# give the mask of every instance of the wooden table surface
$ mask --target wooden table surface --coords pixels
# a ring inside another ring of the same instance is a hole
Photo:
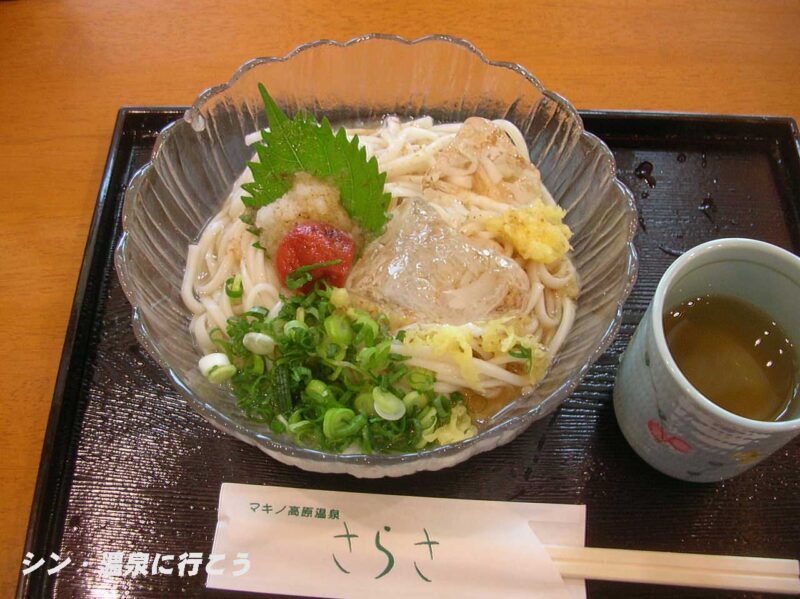
[[[11,596],[21,564],[24,536],[57,369],[83,249],[116,114],[120,105],[189,104],[201,89],[225,81],[239,64],[252,57],[284,54],[303,42],[320,38],[343,40],[374,30],[412,38],[441,32],[469,39],[490,58],[520,63],[580,108],[630,109],[800,116],[800,4],[781,1],[623,1],[568,2],[523,1],[393,2],[300,0],[292,3],[219,1],[161,3],[144,1],[109,2],[98,0],[52,2],[0,1],[0,332],[5,341],[0,368],[0,477],[0,595]]]

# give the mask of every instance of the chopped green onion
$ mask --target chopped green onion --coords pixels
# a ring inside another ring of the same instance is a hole
[[[341,346],[346,346],[350,344],[353,338],[353,331],[351,326],[346,318],[338,314],[334,314],[324,319],[324,328],[331,341]]]
[[[379,387],[375,387],[372,392],[374,401],[374,408],[378,416],[385,420],[394,421],[401,419],[406,414],[406,407],[402,400],[392,393]]]
[[[436,377],[432,371],[420,369],[412,369],[408,375],[407,380],[412,389],[422,392],[424,392],[432,389]]]
[[[295,424],[303,420],[302,410],[296,409],[289,417],[287,425]]]
[[[262,355],[272,355],[274,351],[275,345],[273,338],[266,334],[257,332],[247,332],[242,339],[242,343],[247,350],[255,354]]]
[[[361,441],[360,439],[362,450],[366,453],[372,453],[374,449],[370,433],[370,426],[365,426],[361,432]]]
[[[330,302],[337,308],[346,308],[349,304],[349,295],[347,289],[343,288],[332,288],[330,296]]]
[[[236,366],[230,364],[226,365],[221,365],[213,367],[208,373],[207,378],[212,384],[220,384],[232,378],[237,372]]]
[[[316,402],[324,405],[334,401],[334,397],[328,386],[322,381],[317,379],[313,379],[306,385],[305,392],[307,396]]]
[[[402,400],[406,408],[406,413],[413,413],[423,408],[427,405],[428,401],[427,397],[417,391],[411,391],[404,396]]]
[[[269,311],[265,308],[261,306],[255,306],[249,310],[245,314],[245,316],[249,316],[255,318],[262,319],[267,316]]]
[[[362,343],[367,346],[372,346],[379,333],[379,328],[378,323],[365,312],[361,310],[351,310],[347,313],[354,321],[354,328],[356,331],[355,343]]]
[[[208,377],[212,369],[219,366],[226,366],[231,364],[231,363],[228,357],[225,353],[213,353],[203,356],[198,362],[198,367],[204,377]]]
[[[274,404],[280,412],[288,412],[292,405],[291,378],[290,370],[285,364],[277,363],[274,367],[271,372],[273,383],[272,391]]]
[[[253,374],[260,375],[264,374],[265,370],[265,360],[261,355],[255,354],[252,357],[253,361],[253,365],[251,369]]]
[[[359,413],[369,416],[373,416],[376,415],[374,403],[373,393],[371,391],[359,393],[354,400],[354,406]]]
[[[385,368],[388,364],[391,351],[391,343],[389,339],[373,347],[364,347],[358,354],[356,358],[359,365],[367,371],[374,371]]]
[[[331,408],[326,411],[323,420],[323,434],[329,439],[342,439],[347,438],[357,433],[366,423],[366,417],[362,414],[357,415],[351,410],[347,408]]]
[[[228,297],[232,299],[240,299],[243,294],[243,285],[241,276],[238,274],[233,277],[228,278],[225,283],[225,292]]]
[[[341,258],[327,261],[302,266],[287,275],[285,283],[287,288],[291,290],[296,290],[313,280],[313,277],[310,271],[326,267],[340,264],[342,262]]]
[[[304,322],[297,320],[292,320],[283,325],[283,333],[290,338],[294,336],[299,331],[304,331],[308,330],[308,326]]]
[[[531,372],[533,361],[533,353],[531,348],[518,344],[508,352],[511,357],[525,360],[526,370],[529,374]]]
[[[309,428],[313,425],[309,420],[301,420],[293,423],[290,422],[287,427],[289,431],[293,433],[297,433]]]
[[[449,418],[451,409],[451,402],[450,398],[444,395],[437,395],[433,402],[433,406],[435,407],[437,414],[440,419],[445,419]]]
[[[326,336],[319,345],[317,349],[317,353],[319,356],[329,360],[340,361],[346,357],[347,346],[336,344],[333,340]]]
[[[437,422],[437,412],[435,406],[429,406],[422,412],[419,418],[420,423],[423,429],[427,432],[429,432],[433,430]]]
[[[402,355],[392,353],[393,338],[387,317],[345,307],[346,290],[341,289],[335,302],[336,289],[322,284],[309,293],[285,297],[269,310],[257,307],[228,319],[225,331],[216,330],[210,334],[219,353],[207,356],[198,365],[203,373],[215,382],[230,381],[238,405],[247,417],[269,428],[273,434],[287,434],[299,445],[327,452],[407,452],[447,442],[437,431],[454,419],[463,420],[463,398],[457,394],[441,395],[434,393],[435,373],[425,369],[409,367]]]
[[[252,243],[252,247],[253,247],[260,250],[266,250],[266,248],[265,247],[261,245],[259,241]]]
[[[437,423],[436,409],[432,406],[430,406],[424,410],[418,421],[420,428],[420,438],[416,444],[415,448],[419,449],[424,447],[429,442],[426,438],[433,434],[436,429]]]

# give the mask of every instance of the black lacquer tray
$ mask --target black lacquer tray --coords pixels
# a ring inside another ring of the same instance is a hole
[[[800,252],[800,157],[797,128],[792,119],[584,111],[585,126],[607,142],[616,155],[619,176],[635,192],[641,215],[637,245],[641,260],[639,279],[627,304],[621,333],[575,392],[553,416],[538,423],[513,442],[446,471],[418,474],[400,479],[360,480],[344,475],[312,474],[278,463],[257,450],[217,431],[185,405],[159,368],[138,345],[131,330],[130,309],[114,273],[112,255],[125,188],[134,171],[149,159],[158,130],[183,115],[183,108],[124,108],[119,112],[80,275],[53,400],[25,548],[38,557],[56,553],[72,562],[55,576],[42,568],[20,580],[17,596],[136,597],[224,596],[205,589],[205,574],[102,577],[100,565],[105,552],[171,554],[211,551],[220,483],[233,482],[410,495],[587,504],[587,544],[591,546],[800,558],[800,442],[791,443],[757,468],[733,480],[717,484],[686,484],[659,474],[639,459],[626,443],[613,416],[611,396],[617,362],[666,267],[684,250],[712,238],[740,236],[760,239]],[[759,595],[589,581],[589,597],[754,597]]]

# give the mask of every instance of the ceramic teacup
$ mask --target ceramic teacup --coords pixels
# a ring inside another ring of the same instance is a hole
[[[752,420],[726,411],[701,394],[680,371],[668,348],[663,325],[663,316],[669,309],[685,300],[707,294],[726,295],[748,302],[775,319],[794,343],[796,364],[800,364],[800,258],[787,251],[766,243],[749,239],[729,238],[704,243],[683,254],[669,267],[657,287],[654,297],[621,360],[614,391],[614,407],[621,430],[631,446],[645,461],[665,474],[688,481],[709,482],[730,478],[750,468],[783,446],[800,432],[800,406],[794,405],[787,419],[772,422]]]

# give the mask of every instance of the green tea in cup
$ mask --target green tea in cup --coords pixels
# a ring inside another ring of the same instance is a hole
[[[775,320],[751,304],[729,296],[711,294],[690,298],[671,308],[664,314],[663,323],[667,344],[674,360],[688,381],[703,395],[725,410],[746,418],[765,421],[780,421],[790,416],[800,399],[800,384],[795,349],[788,336]]]

